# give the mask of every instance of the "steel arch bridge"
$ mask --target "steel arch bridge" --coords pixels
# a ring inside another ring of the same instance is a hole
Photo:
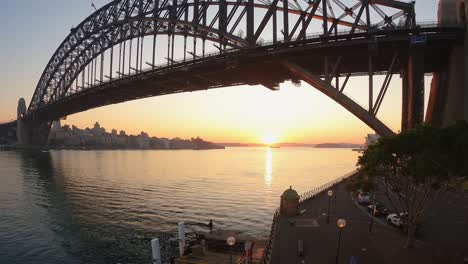
[[[243,84],[261,84],[274,90],[284,80],[304,80],[340,104],[380,134],[389,135],[394,133],[375,116],[384,97],[393,74],[408,68],[407,61],[418,64],[420,57],[426,57],[427,66],[417,68],[420,79],[425,72],[438,71],[445,51],[442,42],[463,39],[464,31],[460,26],[444,25],[416,25],[414,3],[391,0],[248,0],[115,0],[97,10],[78,25],[74,27],[52,56],[40,78],[28,108],[23,110],[18,118],[29,122],[31,127],[50,122],[66,115],[105,105],[151,96]],[[356,75],[369,75],[369,105],[367,110],[342,92],[349,78]],[[378,73],[386,76],[378,95],[374,97],[373,78]],[[429,43],[423,52],[413,56],[410,44]],[[418,112],[408,122],[420,122],[420,111],[413,111],[408,103],[406,111]],[[415,96],[414,103],[420,102],[421,96]]]

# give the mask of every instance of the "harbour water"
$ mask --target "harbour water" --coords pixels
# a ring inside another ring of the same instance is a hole
[[[91,151],[74,151],[60,150],[25,152],[0,150],[0,263],[151,263],[150,238],[162,237],[162,244],[167,246],[167,239],[176,229],[177,222],[186,221],[188,231],[206,231],[205,224],[212,218],[216,229],[235,230],[247,235],[262,238],[267,237],[273,213],[278,206],[281,193],[291,185],[300,193],[344,175],[354,169],[359,154],[348,149],[281,148],[228,148],[224,150],[194,151],[190,150],[170,151],[159,150]]]

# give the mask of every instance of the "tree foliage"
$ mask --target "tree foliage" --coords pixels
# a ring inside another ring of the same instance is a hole
[[[460,122],[452,126],[441,129],[426,126],[422,126],[394,136],[381,138],[377,143],[368,147],[358,161],[360,172],[351,182],[353,188],[375,189],[379,185],[383,187],[389,201],[401,212],[409,212],[406,220],[408,229],[408,239],[407,246],[411,247],[413,243],[416,224],[420,221],[424,212],[435,198],[440,194],[448,190],[461,187],[467,179],[468,173],[468,122]]]

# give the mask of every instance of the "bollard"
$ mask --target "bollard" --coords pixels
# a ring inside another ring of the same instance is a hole
[[[185,251],[185,231],[184,222],[180,222],[179,224],[178,222],[178,234],[179,246],[179,250],[180,256],[183,256]]]
[[[155,264],[162,264],[161,258],[160,251],[159,239],[157,238],[151,240],[152,254],[152,263]]]

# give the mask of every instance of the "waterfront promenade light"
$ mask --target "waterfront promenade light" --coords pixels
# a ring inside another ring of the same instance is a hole
[[[234,236],[230,236],[226,239],[227,245],[231,246],[230,247],[230,263],[232,264],[233,262],[233,246],[235,245],[236,241],[235,237]]]
[[[338,219],[337,221],[337,225],[339,228],[339,233],[338,242],[336,258],[336,264],[338,264],[339,258],[340,248],[341,236],[342,230],[346,225],[346,220],[344,219]]]
[[[328,204],[327,219],[327,224],[329,223],[330,219],[330,208],[331,198],[333,194],[333,192],[334,191],[330,190],[327,192],[328,198]]]

